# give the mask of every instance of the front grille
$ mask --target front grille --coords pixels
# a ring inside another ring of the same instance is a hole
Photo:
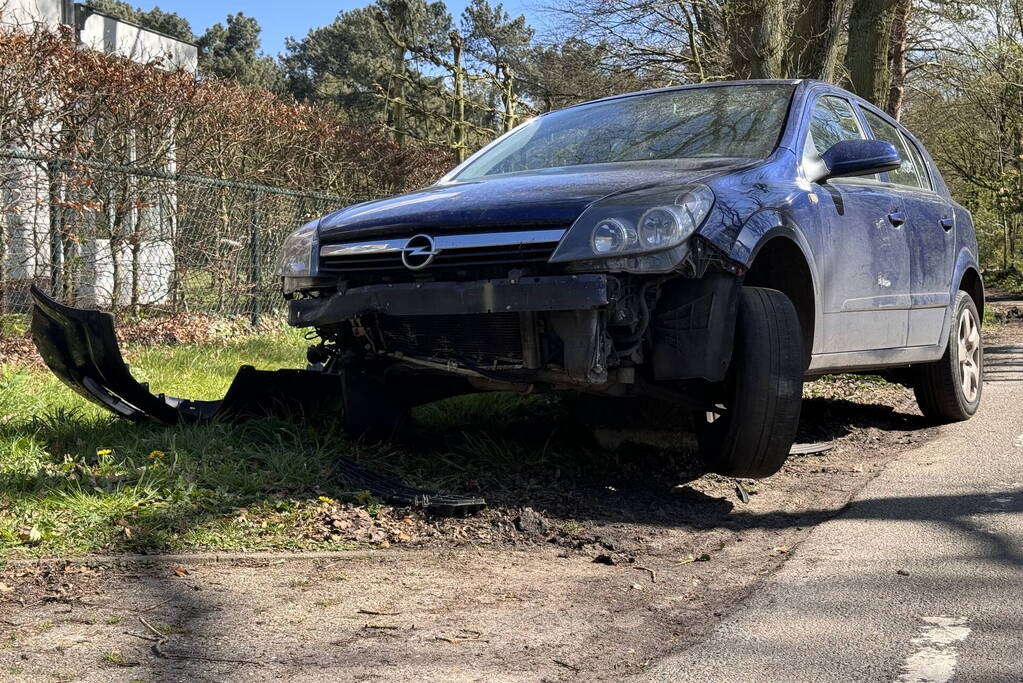
[[[386,349],[391,352],[397,351],[410,356],[468,361],[480,365],[489,365],[507,363],[519,364],[522,360],[522,346],[518,313],[477,314],[422,316],[391,316],[381,314],[377,316],[377,327]]]
[[[410,238],[401,236],[363,242],[349,242],[333,245],[324,245],[319,265],[321,274],[335,275],[360,282],[405,282],[420,278],[448,278],[452,279],[506,277],[511,270],[524,269],[531,273],[543,272],[561,237],[564,233],[564,227],[532,230],[458,234],[443,234],[432,237],[433,259],[424,267],[412,270],[403,263],[402,252]]]
[[[478,267],[503,266],[513,268],[529,264],[542,264],[548,261],[554,250],[555,244],[526,244],[462,249],[440,252],[430,265],[418,272],[437,271],[449,271],[455,269]],[[403,265],[400,252],[351,256],[325,256],[321,259],[320,270],[323,273],[337,274],[370,272],[381,273],[389,271],[412,272]]]

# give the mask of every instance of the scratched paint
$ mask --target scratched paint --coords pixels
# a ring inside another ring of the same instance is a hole
[[[953,645],[963,641],[969,636],[971,629],[965,625],[969,622],[965,617],[922,617],[925,624],[918,636],[910,641],[915,650],[906,658],[902,668],[902,674],[896,679],[897,683],[947,683],[954,675],[957,663],[958,653]]]

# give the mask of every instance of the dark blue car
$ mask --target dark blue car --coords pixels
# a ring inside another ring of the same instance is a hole
[[[594,101],[536,117],[485,147],[432,186],[403,196],[351,206],[307,224],[292,235],[283,249],[282,272],[291,325],[314,327],[322,342],[310,351],[311,360],[346,375],[346,424],[355,431],[393,428],[409,404],[455,393],[491,390],[575,390],[613,396],[646,395],[692,408],[704,457],[714,471],[760,478],[780,469],[797,431],[803,379],[827,373],[903,368],[897,377],[914,387],[922,413],[938,420],[965,420],[975,412],[981,398],[983,289],[971,216],[951,196],[932,159],[912,134],[873,105],[831,84],[803,80],[723,82],[636,93]]]

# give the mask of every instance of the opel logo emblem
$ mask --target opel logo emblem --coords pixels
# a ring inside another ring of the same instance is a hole
[[[408,268],[412,270],[418,270],[424,268],[432,263],[434,259],[439,252],[436,248],[433,238],[425,234],[418,234],[408,239],[401,251],[401,255],[402,263]]]

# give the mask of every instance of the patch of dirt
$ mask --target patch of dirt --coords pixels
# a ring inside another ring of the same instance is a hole
[[[1006,297],[999,300],[986,302],[986,306],[990,311],[994,324],[985,325],[983,329],[985,346],[990,347],[1009,343],[1018,342],[1023,335],[1023,300]]]
[[[4,363],[42,365],[42,361],[39,357],[29,336],[13,336],[0,334],[0,358]]]

